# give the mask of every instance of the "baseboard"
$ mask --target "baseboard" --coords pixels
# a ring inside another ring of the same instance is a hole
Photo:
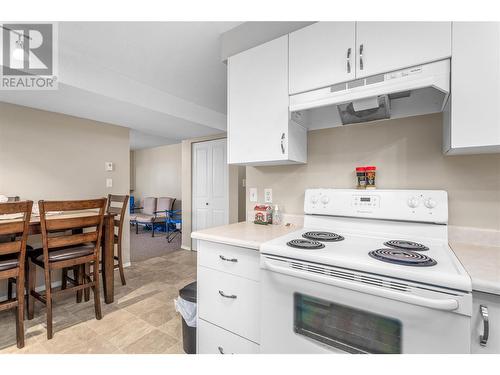
[[[191,248],[191,247],[183,245],[181,245],[181,249],[189,251],[193,250]]]

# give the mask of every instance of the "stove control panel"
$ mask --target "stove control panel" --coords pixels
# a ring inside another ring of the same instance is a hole
[[[363,191],[352,189],[307,189],[305,195],[304,210],[305,214],[311,214],[369,218],[393,220],[427,222],[446,224],[448,220],[448,213],[447,192],[436,190],[368,190]]]

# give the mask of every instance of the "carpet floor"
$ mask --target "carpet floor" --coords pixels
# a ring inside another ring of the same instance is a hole
[[[146,260],[152,258],[164,256],[177,250],[180,249],[181,243],[181,234],[178,234],[170,244],[167,240],[165,232],[155,232],[155,237],[151,237],[151,231],[146,231],[140,227],[139,230],[139,234],[135,234],[135,227],[130,227],[130,253],[131,261],[134,262]]]

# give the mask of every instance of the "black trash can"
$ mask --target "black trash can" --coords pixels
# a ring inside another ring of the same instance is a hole
[[[183,344],[183,348],[186,354],[196,354],[196,327],[189,327],[182,316],[182,324]],[[197,303],[197,281],[187,285],[179,290],[179,294],[180,298],[190,302]]]

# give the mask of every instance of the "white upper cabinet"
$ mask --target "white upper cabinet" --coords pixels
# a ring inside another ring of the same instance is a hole
[[[355,22],[319,22],[289,34],[289,93],[294,94],[331,85],[336,83],[348,81],[355,78]]]
[[[444,152],[450,154],[464,154],[500,152],[500,22],[453,22],[453,33],[451,77],[452,94],[444,115]]]
[[[289,120],[288,65],[288,35],[286,35],[233,56],[228,59],[228,163],[233,164],[242,164],[265,165],[295,163],[302,163],[306,161],[307,155],[307,134],[305,129]]]
[[[451,56],[451,22],[356,22],[356,77],[360,78],[412,66],[443,59]]]

